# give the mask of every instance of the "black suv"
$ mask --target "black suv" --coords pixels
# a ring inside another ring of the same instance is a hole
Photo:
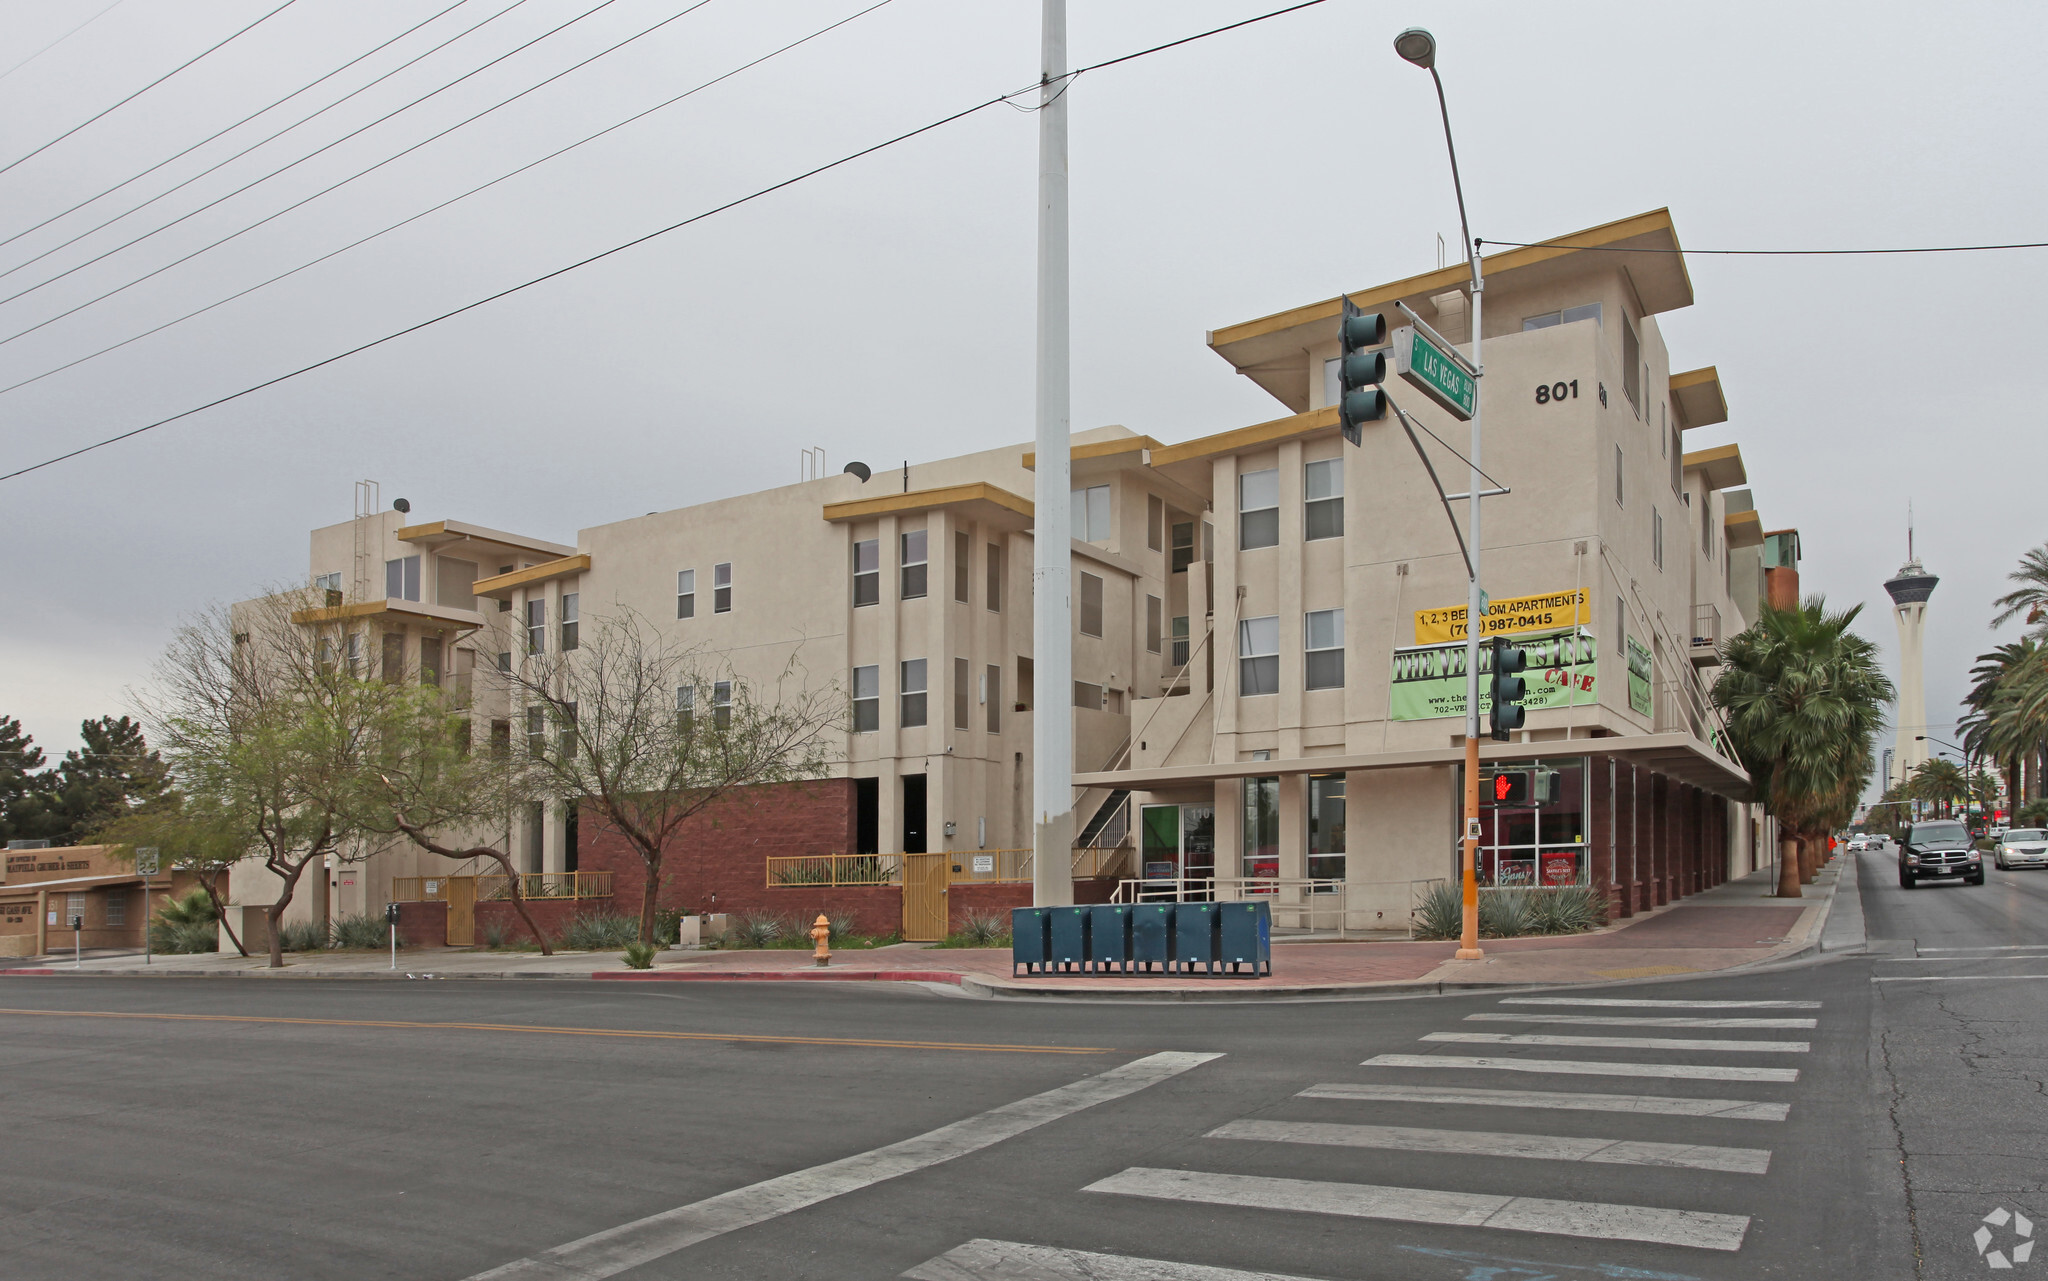
[[[1963,823],[1953,820],[1933,820],[1911,823],[1901,843],[1899,857],[1899,877],[1902,888],[1914,888],[1920,879],[1959,877],[1974,885],[1984,885],[1985,875],[1982,858]]]

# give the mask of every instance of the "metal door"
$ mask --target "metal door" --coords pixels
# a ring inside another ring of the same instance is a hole
[[[475,941],[475,915],[474,911],[476,878],[472,876],[448,877],[446,884],[446,941],[449,946],[473,946]]]
[[[907,941],[937,941],[946,937],[948,924],[947,891],[949,876],[948,853],[907,853],[903,855],[902,890],[902,936]]]

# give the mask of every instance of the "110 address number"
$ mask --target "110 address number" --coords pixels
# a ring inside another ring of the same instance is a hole
[[[1577,398],[1579,394],[1579,384],[1577,379],[1568,382],[1562,381],[1547,385],[1538,384],[1535,390],[1535,403],[1543,404]]]

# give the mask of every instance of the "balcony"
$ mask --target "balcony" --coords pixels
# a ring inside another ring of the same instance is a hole
[[[1689,652],[1692,664],[1696,668],[1719,666],[1722,662],[1720,647],[1723,638],[1720,614],[1716,605],[1696,603]]]

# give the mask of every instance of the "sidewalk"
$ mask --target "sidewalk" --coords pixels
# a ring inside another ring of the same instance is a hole
[[[1774,899],[1770,868],[1589,934],[1482,941],[1483,960],[1455,961],[1456,942],[1276,942],[1272,975],[1258,979],[1116,976],[1013,976],[1008,949],[934,949],[918,943],[836,953],[829,968],[814,967],[809,950],[664,951],[652,971],[627,970],[614,952],[496,953],[451,949],[410,949],[399,952],[395,969],[385,952],[291,953],[283,970],[270,970],[265,958],[215,954],[158,957],[146,968],[138,955],[90,955],[78,969],[60,955],[0,970],[0,977],[36,975],[378,979],[588,979],[631,981],[876,981],[944,983],[978,996],[1193,1000],[1440,992],[1470,987],[1571,984],[1704,973],[1785,960],[1820,950],[1838,887],[1845,891],[1845,910],[1825,933],[1830,952],[1861,942],[1853,863],[1844,856],[1827,865],[1799,902]]]

